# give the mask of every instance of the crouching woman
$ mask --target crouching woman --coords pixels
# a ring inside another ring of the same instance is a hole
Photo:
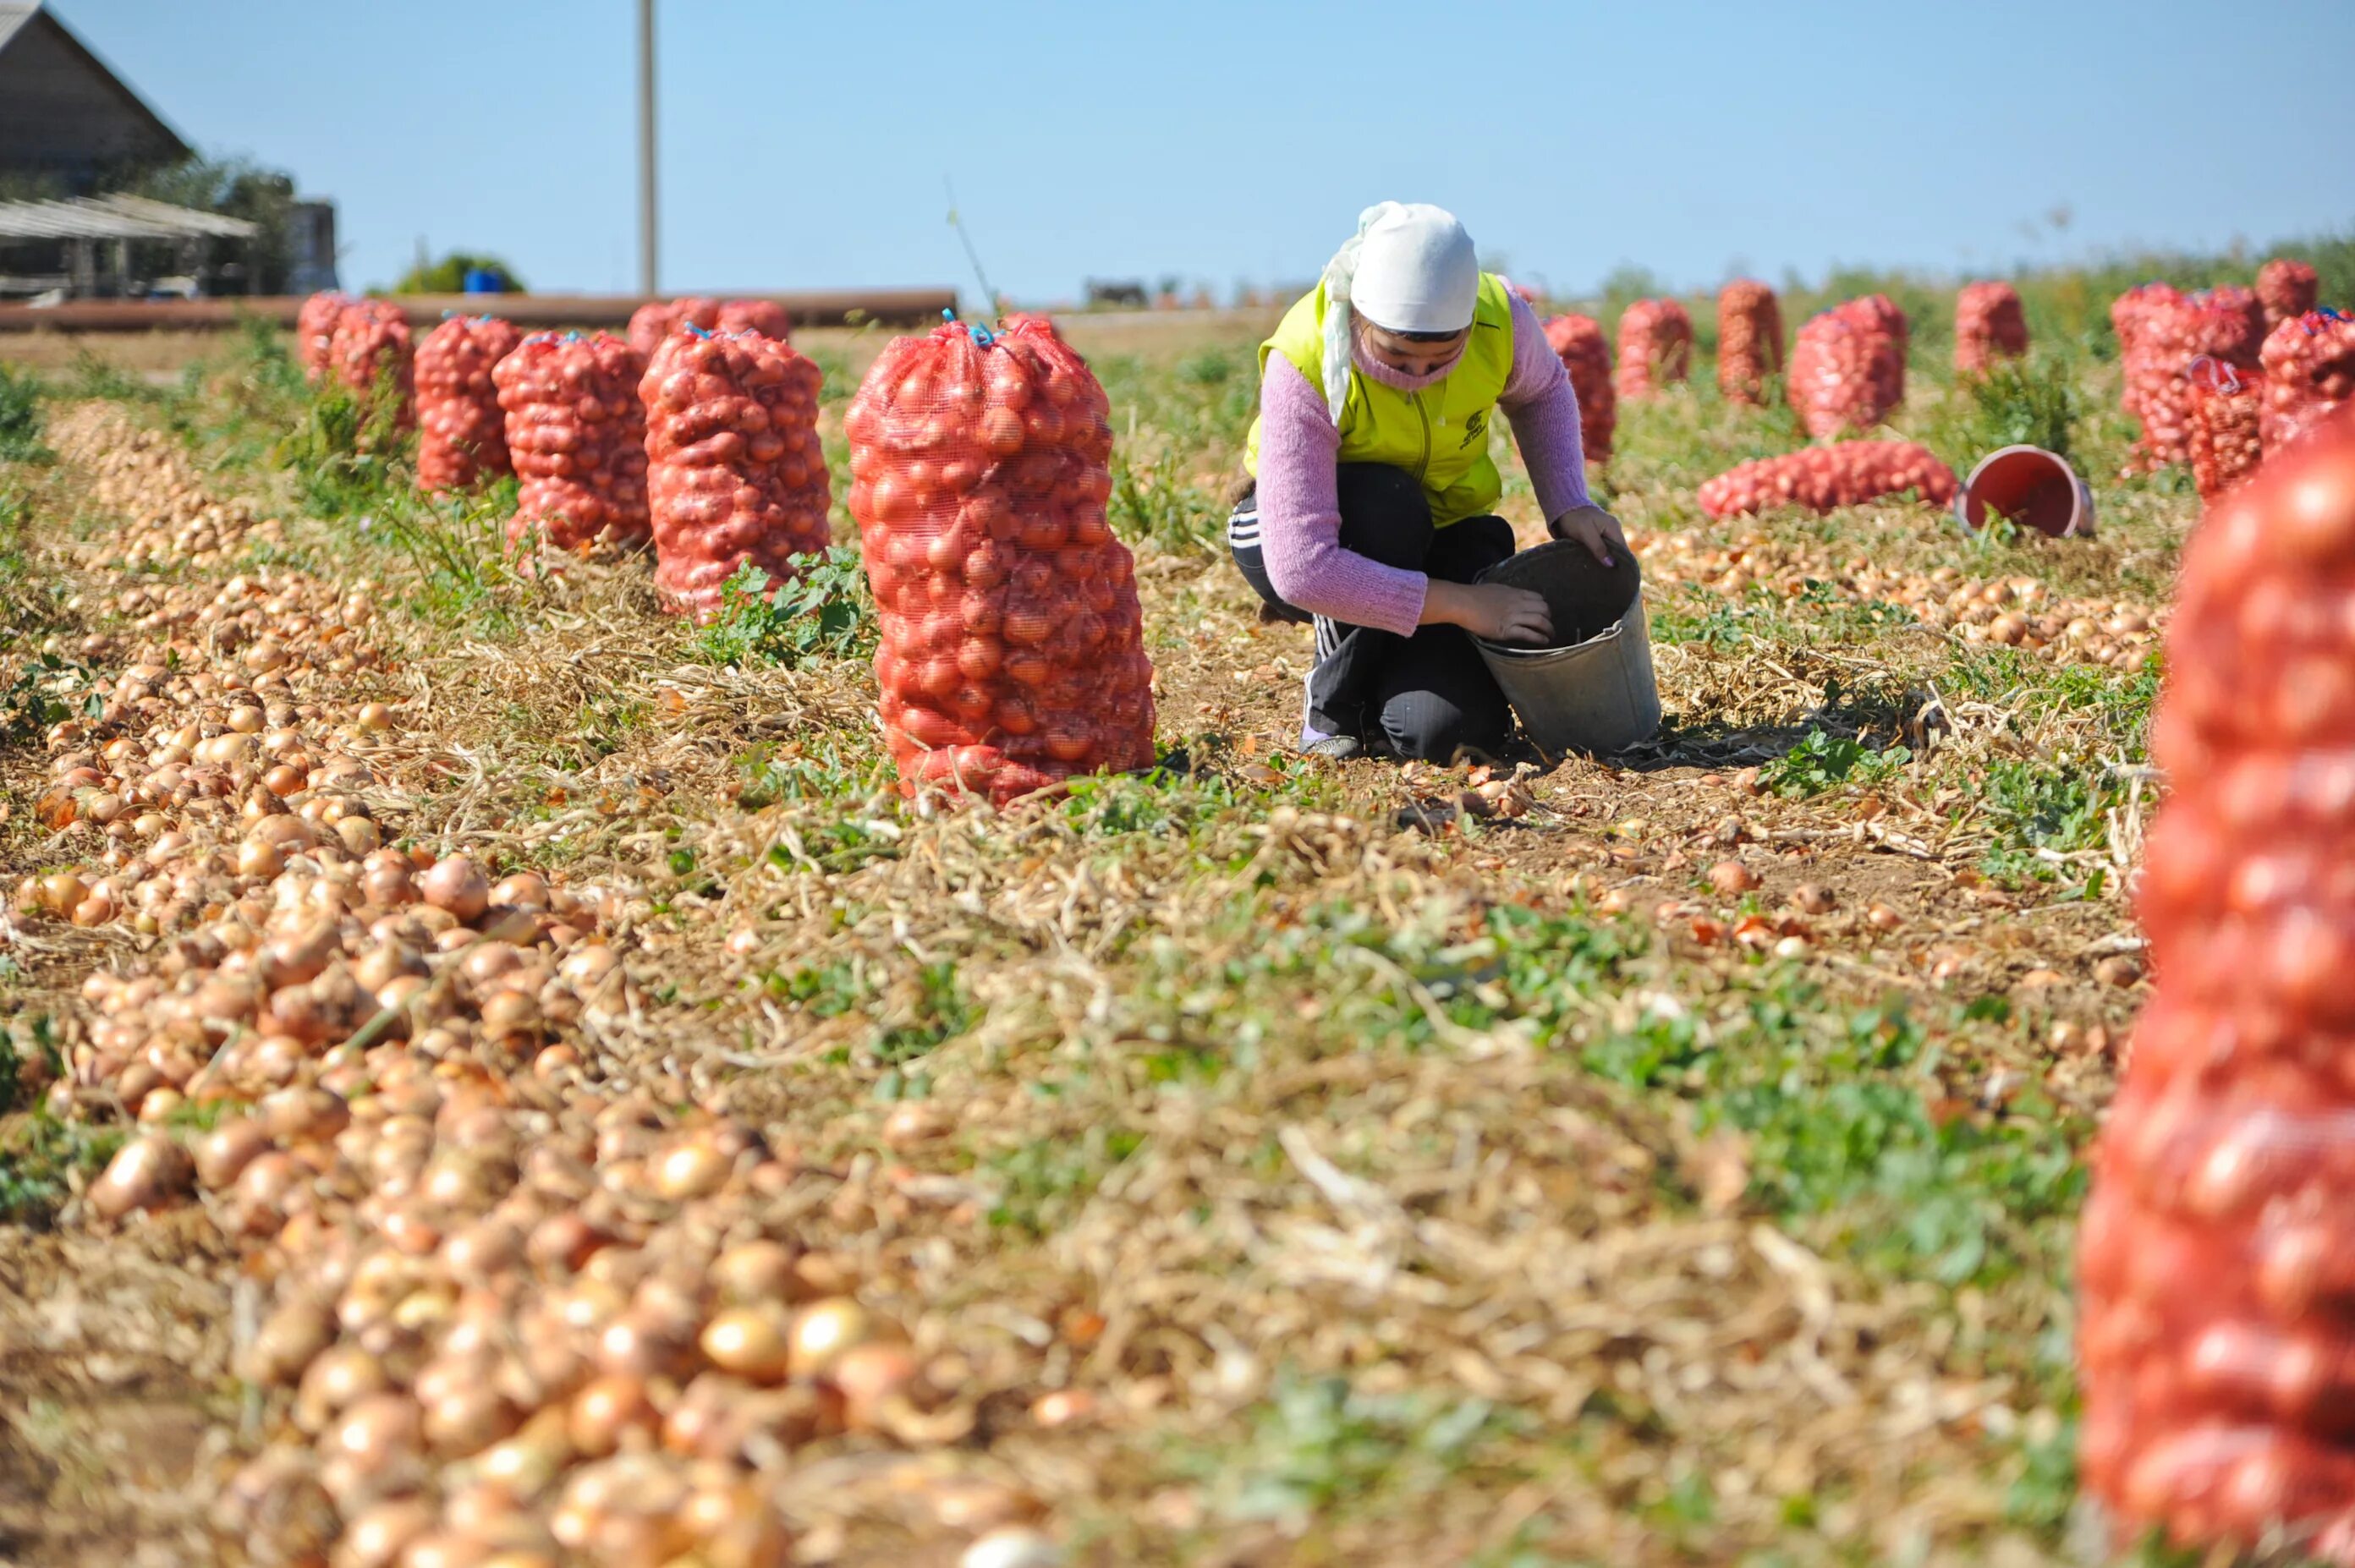
[[[1618,522],[1592,503],[1585,487],[1575,395],[1532,310],[1498,275],[1479,272],[1471,238],[1453,216],[1435,207],[1383,203],[1362,214],[1358,234],[1329,262],[1316,289],[1295,304],[1261,350],[1261,406],[1245,453],[1251,482],[1231,515],[1228,540],[1239,569],[1276,615],[1315,624],[1316,661],[1306,679],[1303,750],[1345,759],[1369,750],[1447,763],[1462,752],[1496,755],[1510,732],[1510,710],[1472,638],[1543,647],[1552,634],[1544,600],[1529,591],[1473,580],[1515,552],[1511,527],[1494,512],[1503,484],[1491,453],[1493,415],[1507,413],[1551,535],[1579,541],[1607,565],[1626,546]]]

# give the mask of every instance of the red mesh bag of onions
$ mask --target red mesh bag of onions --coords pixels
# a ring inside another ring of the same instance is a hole
[[[1809,435],[1820,438],[1876,427],[1902,401],[1906,325],[1902,313],[1885,296],[1877,294],[1846,302],[1810,319],[1797,333],[1790,362],[1790,396]]]
[[[1130,552],[1110,533],[1104,507],[1110,492],[1108,400],[1090,369],[1043,319],[1012,316],[1001,333],[950,322],[925,336],[894,339],[869,371],[846,415],[854,473],[850,501],[883,634],[876,659],[882,719],[904,792],[930,784],[982,792],[999,804],[1075,773],[1149,764],[1155,712]]]
[[[782,343],[790,341],[790,315],[780,305],[766,300],[716,300],[697,295],[664,302],[652,302],[634,310],[627,327],[627,339],[634,349],[650,359],[664,340],[684,325],[693,325],[708,333],[754,331]]]
[[[1615,389],[1620,397],[1637,401],[1652,396],[1660,387],[1688,379],[1693,336],[1691,318],[1682,304],[1673,299],[1649,299],[1632,303],[1621,315]]]
[[[2026,353],[2030,339],[2020,298],[2011,284],[1991,281],[1968,283],[1958,292],[1955,330],[1955,368],[1964,374],[1984,373],[1997,357],[2018,357]]]
[[[712,334],[685,325],[661,341],[639,387],[646,418],[647,496],[656,556],[655,583],[667,607],[708,619],[720,605],[723,584],[748,562],[780,582],[796,571],[793,558],[823,552],[829,544],[829,480],[817,427],[821,371],[789,346],[757,333]]]
[[[2203,501],[2214,499],[2255,469],[2262,456],[2261,419],[2264,404],[2264,379],[2217,358],[2203,356],[2194,360],[2187,374],[2190,404],[2189,451],[2198,492]]]
[[[2355,390],[2355,322],[2325,308],[2283,323],[2269,334],[2261,351],[2265,401],[2261,434],[2268,453],[2285,446],[2339,408]]]
[[[1742,464],[1701,484],[1696,496],[1704,514],[1715,517],[1762,512],[1779,506],[1794,506],[1821,513],[1913,489],[1926,502],[1941,506],[1952,502],[1957,487],[1954,472],[1925,447],[1907,441],[1877,440],[1845,442]]]
[[[345,308],[353,302],[352,297],[338,291],[323,291],[308,296],[298,309],[296,333],[298,360],[309,383],[318,384],[328,370],[332,338],[337,321]]]
[[[410,429],[413,421],[413,358],[410,329],[401,307],[388,301],[361,299],[347,302],[338,314],[329,339],[327,368],[337,384],[359,395],[364,401],[372,399],[389,373],[395,400],[395,420],[399,429]]]
[[[1718,298],[1719,326],[1718,375],[1721,396],[1729,402],[1763,407],[1770,394],[1772,379],[1781,375],[1785,368],[1784,326],[1777,296],[1770,287],[1754,280],[1739,279],[1725,284]]]
[[[492,316],[452,316],[436,326],[416,347],[414,368],[420,437],[417,462],[418,487],[429,491],[458,490],[513,473],[493,370],[519,343],[522,336],[514,325]]]
[[[645,370],[643,359],[621,339],[602,332],[588,336],[540,334],[527,337],[494,368],[508,451],[521,485],[518,512],[509,523],[509,543],[522,549],[538,538],[559,549],[583,554],[602,544],[628,548],[644,543],[650,534],[646,498],[645,417],[637,389]]]
[[[2267,261],[2258,272],[2254,291],[2263,307],[2267,332],[2316,308],[2318,302],[2318,279],[2315,268],[2303,261],[2282,257]]]
[[[1588,463],[1606,462],[1612,454],[1616,419],[1616,399],[1609,348],[1598,322],[1581,315],[1564,315],[1545,323],[1546,340],[1562,362],[1571,381],[1578,409],[1583,456]]]
[[[2203,357],[2218,360],[2247,372],[2256,371],[2263,340],[2262,311],[2252,290],[2222,287],[2206,294],[2158,296],[2142,312],[2135,330],[2134,349],[2124,360],[2134,408],[2143,426],[2140,450],[2153,467],[2189,462],[2190,455],[2191,366]]]
[[[2211,507],[2185,549],[2151,752],[2175,785],[2151,828],[2138,900],[2157,992],[2137,1025],[2129,1066],[2095,1151],[2079,1240],[2082,1482],[2129,1531],[2160,1528],[2180,1545],[2251,1544],[2276,1532],[2332,1561],[2355,1562],[2355,649],[2343,630],[2355,565],[2355,411],[2342,411]]]

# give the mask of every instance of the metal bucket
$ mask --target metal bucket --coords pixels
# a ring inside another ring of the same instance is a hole
[[[1538,592],[1547,600],[1559,646],[1537,650],[1475,639],[1492,674],[1518,716],[1531,741],[1546,752],[1612,753],[1655,735],[1662,718],[1636,563],[1629,552],[1620,551],[1608,569],[1576,541],[1552,541],[1518,554],[1480,574],[1478,581],[1501,583]]]

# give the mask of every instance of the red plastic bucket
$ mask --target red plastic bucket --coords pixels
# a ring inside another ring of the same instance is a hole
[[[1966,530],[1976,532],[1984,528],[1990,510],[2019,525],[2054,538],[2092,535],[2094,525],[2094,508],[2089,487],[2064,459],[2042,448],[2014,444],[1987,455],[1972,470],[1955,496],[1955,515]]]

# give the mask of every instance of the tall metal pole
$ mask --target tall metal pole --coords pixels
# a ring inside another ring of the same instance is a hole
[[[648,297],[656,294],[658,284],[656,136],[655,127],[655,0],[638,0],[638,107],[639,111],[640,292]]]

